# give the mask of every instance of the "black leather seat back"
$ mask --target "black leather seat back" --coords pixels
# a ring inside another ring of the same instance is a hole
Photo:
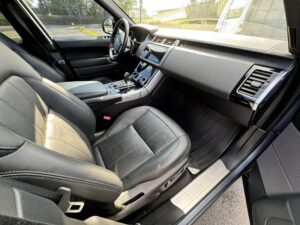
[[[43,61],[34,56],[27,51],[18,44],[4,35],[5,34],[0,33],[0,42],[1,42],[20,56],[34,68],[41,76],[46,78],[56,83],[65,81],[66,79],[65,75],[58,69],[56,67],[52,67]]]

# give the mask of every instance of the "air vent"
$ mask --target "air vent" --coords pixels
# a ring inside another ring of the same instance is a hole
[[[157,37],[151,34],[150,33],[147,37],[147,40],[154,41],[154,39]]]
[[[232,100],[244,105],[250,106],[253,111],[257,110],[266,102],[270,100],[274,93],[276,93],[283,83],[289,73],[288,70],[277,69],[258,65],[255,65],[247,72],[246,77],[233,93],[231,94]]]
[[[271,76],[272,76],[273,72],[269,70],[255,69],[248,77],[241,86],[238,91],[240,93],[248,96],[253,97],[257,94],[260,89],[268,80]]]
[[[165,39],[164,44],[167,45],[172,46],[175,42],[177,40],[173,39]]]
[[[164,40],[165,39],[157,36],[154,38],[154,42],[158,43],[162,43]]]
[[[180,41],[180,42],[179,46],[183,48],[187,48],[188,46],[188,42],[184,41]]]

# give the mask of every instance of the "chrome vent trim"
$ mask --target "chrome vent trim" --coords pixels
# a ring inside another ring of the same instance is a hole
[[[246,77],[241,84],[237,89],[236,93],[249,103],[253,111],[256,111],[260,105],[268,96],[274,89],[285,77],[288,73],[288,70],[279,70],[272,68],[261,66],[255,65],[247,72]]]
[[[164,44],[167,45],[171,46],[175,44],[174,43],[176,42],[176,39],[165,39]]]
[[[161,37],[157,36],[153,36],[155,37],[152,40],[152,42],[168,46],[176,46],[178,45],[180,41],[176,39],[170,38]]]
[[[153,42],[158,43],[163,43],[164,42],[164,38],[156,36],[155,37],[153,41]]]
[[[255,69],[247,78],[241,86],[238,91],[243,94],[246,95],[253,97],[257,94],[260,88],[264,86],[270,77],[272,76],[273,72],[259,69]]]

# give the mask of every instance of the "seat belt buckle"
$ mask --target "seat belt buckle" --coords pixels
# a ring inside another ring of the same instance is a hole
[[[62,194],[62,196],[58,204],[59,208],[65,213],[79,213],[83,210],[85,203],[80,201],[76,202],[71,201],[71,188],[61,187],[58,189],[58,193]]]
[[[60,60],[55,61],[56,64],[59,65],[65,65],[66,64],[65,60],[62,59]]]

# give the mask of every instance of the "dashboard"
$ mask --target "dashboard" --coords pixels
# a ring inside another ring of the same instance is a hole
[[[164,32],[157,28],[140,26],[133,26],[132,35],[139,44],[135,52],[135,56],[143,62],[148,64],[160,70],[164,75],[183,83],[200,91],[210,104],[218,111],[232,118],[243,125],[249,125],[254,114],[263,109],[267,102],[271,100],[274,95],[288,78],[295,64],[295,59],[289,54],[285,52],[275,51],[275,47],[269,43],[267,49],[263,43],[257,43],[264,40],[256,40],[256,44],[265,47],[259,50],[245,48],[246,44],[240,41],[241,46],[229,44],[228,35],[223,43],[221,40],[210,43],[203,41],[203,37],[195,38],[195,35],[192,39],[187,35],[181,35],[177,33],[168,32]],[[249,37],[245,42],[249,43]]]
[[[129,35],[132,41],[138,43],[143,43],[141,42],[145,41],[149,34],[155,33],[158,29],[157,27],[149,25],[140,25],[136,24],[138,25],[134,25],[130,28]]]

